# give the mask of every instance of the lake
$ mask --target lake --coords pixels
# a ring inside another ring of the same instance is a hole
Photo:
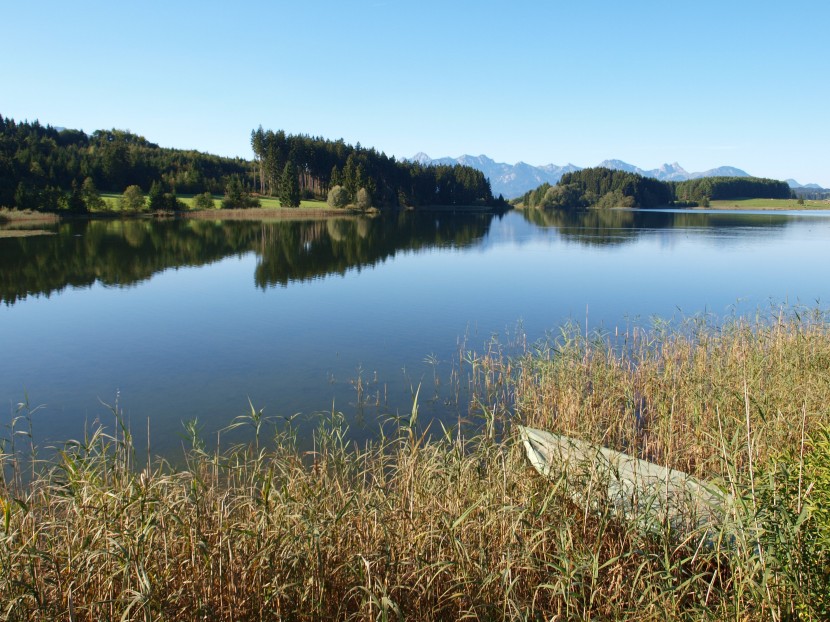
[[[699,314],[726,316],[764,312],[781,304],[821,307],[830,296],[830,212],[775,213],[611,210],[574,213],[531,211],[504,214],[402,213],[377,217],[314,221],[99,220],[66,222],[53,227],[54,235],[0,239],[0,393],[4,426],[26,394],[32,406],[45,405],[33,417],[37,442],[48,444],[82,436],[84,427],[100,421],[112,427],[114,417],[105,404],[117,404],[140,440],[150,419],[153,452],[169,454],[181,445],[182,421],[197,418],[207,439],[250,408],[249,402],[267,416],[311,418],[325,412],[342,412],[357,439],[374,434],[379,419],[408,414],[418,387],[420,416],[454,423],[466,411],[463,353],[541,339],[567,322],[606,331]]]

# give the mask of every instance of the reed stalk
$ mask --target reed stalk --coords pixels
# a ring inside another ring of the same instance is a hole
[[[120,419],[112,433],[100,427],[61,447],[52,458],[26,463],[28,453],[10,439],[25,439],[27,409],[13,412],[10,432],[0,454],[0,620],[460,620],[613,620],[821,620],[828,612],[830,528],[830,334],[823,315],[787,313],[771,321],[712,323],[695,319],[691,325],[595,335],[569,330],[517,357],[508,357],[494,342],[481,354],[467,353],[477,428],[444,427],[419,420],[415,398],[411,415],[380,430],[375,440],[356,447],[340,412],[320,417],[311,451],[301,449],[291,419],[277,427],[253,406],[230,427],[251,426],[251,443],[210,450],[195,421],[186,425],[191,443],[179,468],[161,459],[137,466],[135,439]],[[644,534],[603,508],[601,493],[581,506],[563,481],[548,481],[531,470],[512,427],[516,421],[612,447],[717,482],[740,498],[746,516],[740,536],[709,549],[671,532]]]

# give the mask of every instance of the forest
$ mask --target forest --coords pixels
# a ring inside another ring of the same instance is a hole
[[[335,141],[318,137],[287,134],[283,131],[264,130],[261,126],[251,133],[251,144],[255,159],[256,189],[260,195],[278,196],[282,201],[286,193],[286,184],[293,181],[294,176],[286,172],[295,170],[301,197],[325,199],[335,206],[359,202],[361,195],[372,205],[380,207],[451,205],[463,206],[480,205],[494,207],[507,207],[504,198],[493,198],[489,180],[477,169],[461,165],[435,165],[423,166],[417,163],[396,159],[374,149],[345,143],[342,139]]]
[[[123,194],[122,206],[130,211],[184,209],[176,194],[224,194],[223,207],[258,207],[256,195],[277,197],[284,207],[298,207],[301,199],[329,200],[336,208],[354,204],[365,207],[481,205],[506,208],[504,200],[493,198],[489,182],[481,172],[468,166],[424,166],[391,158],[378,151],[338,141],[257,129],[250,134],[255,161],[217,156],[194,151],[163,148],[136,134],[122,130],[98,130],[89,135],[80,130],[57,128],[34,121],[17,122],[0,114],[0,207],[46,211],[87,212],[106,209],[98,192]],[[209,195],[203,203],[213,206]]]
[[[598,167],[565,174],[555,186],[545,183],[514,200],[514,204],[530,207],[573,209],[592,207],[630,207],[651,208],[674,205],[685,206],[708,205],[709,200],[748,198],[791,198],[791,191],[786,182],[762,178],[746,177],[708,177],[679,182],[665,182],[634,173]]]
[[[787,182],[763,178],[747,177],[707,177],[674,183],[674,192],[676,200],[700,202],[710,200],[718,200],[746,198],[790,199],[793,193]]]
[[[240,158],[226,158],[189,150],[162,148],[140,136],[123,130],[98,130],[89,135],[80,130],[55,128],[38,122],[18,122],[0,115],[0,206],[20,209],[85,211],[94,205],[97,191],[123,193],[128,186],[137,186],[148,193],[154,183],[168,192],[191,193],[223,193],[230,179],[249,176],[250,163]]]

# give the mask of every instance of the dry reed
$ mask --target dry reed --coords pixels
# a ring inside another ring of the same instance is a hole
[[[135,447],[128,428],[109,435],[98,428],[82,441],[69,443],[53,458],[30,465],[18,440],[26,438],[26,406],[18,411],[1,455],[3,479],[0,489],[0,619],[17,620],[377,620],[542,620],[821,619],[822,610],[814,591],[829,584],[807,580],[828,558],[808,542],[826,536],[829,477],[822,469],[822,428],[830,419],[830,335],[824,318],[787,315],[770,322],[707,325],[589,338],[568,330],[528,355],[511,360],[496,347],[463,359],[476,390],[474,411],[483,417],[475,435],[466,438],[461,430],[434,427],[429,435],[418,423],[416,403],[412,416],[360,448],[351,443],[342,417],[334,413],[319,422],[312,452],[301,451],[290,425],[265,436],[266,422],[255,408],[232,426],[251,425],[251,444],[209,452],[193,424],[184,467],[174,468],[159,459],[144,469],[135,465]],[[540,478],[528,466],[510,427],[516,419],[625,450],[723,482],[746,501],[748,537],[707,551],[675,534],[645,535],[604,512],[577,506],[563,487]]]

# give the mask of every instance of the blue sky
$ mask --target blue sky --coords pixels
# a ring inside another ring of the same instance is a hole
[[[781,2],[680,1],[556,1],[308,0],[304,2],[261,1],[23,2],[0,0],[5,30],[0,42],[0,115],[92,131],[103,128],[130,129],[161,145],[250,158],[249,132],[258,126],[357,142],[402,158],[423,150],[433,157],[486,154],[498,161],[590,165],[615,157],[648,169],[675,160],[692,172],[730,164],[756,175],[830,186],[830,102],[830,49],[826,44],[830,5],[822,0]]]

